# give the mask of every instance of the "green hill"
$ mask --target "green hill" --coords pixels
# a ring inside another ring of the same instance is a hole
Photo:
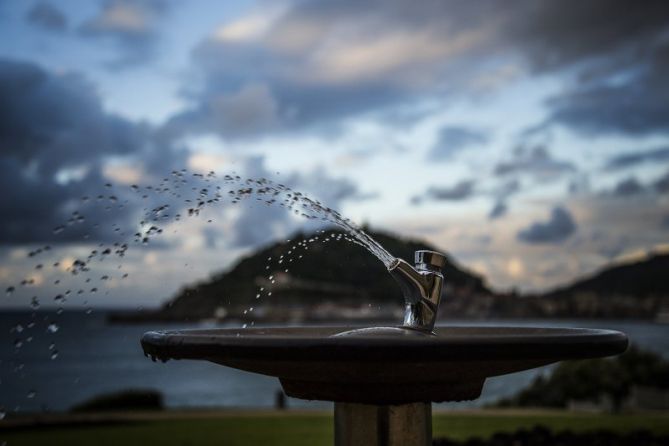
[[[212,317],[223,308],[227,311],[256,305],[282,307],[313,305],[329,302],[346,305],[376,304],[385,303],[392,306],[403,303],[399,289],[381,262],[360,246],[342,239],[337,242],[336,237],[342,233],[338,231],[327,231],[319,234],[297,234],[287,243],[275,243],[242,259],[229,270],[215,275],[206,281],[186,287],[160,310],[160,317],[166,319],[196,319]],[[458,266],[450,258],[443,271],[452,292],[490,294],[481,277]],[[367,232],[394,255],[413,263],[414,251],[421,249],[438,250],[428,244],[414,240],[404,239],[379,232]],[[254,299],[261,286],[265,289],[261,300]],[[273,284],[267,278],[271,275],[275,279]],[[277,260],[283,255],[283,261],[280,265]],[[268,291],[272,292],[271,296],[265,295]],[[302,242],[309,248],[303,249]],[[306,243],[310,239],[316,239],[310,243]]]
[[[558,288],[544,295],[548,297],[560,297],[577,294],[588,293],[613,296],[634,296],[638,297],[655,296],[669,296],[669,283],[667,279],[669,272],[669,254],[656,254],[645,259],[628,263],[608,266],[591,276],[579,280],[567,286]]]
[[[232,318],[260,322],[358,320],[370,319],[401,320],[403,300],[398,287],[381,262],[360,246],[342,239],[342,231],[328,231],[323,233],[295,235],[290,242],[272,244],[240,260],[230,269],[182,289],[160,309],[135,313],[111,314],[110,320],[124,322],[154,320],[177,321]],[[669,281],[665,280],[669,265],[669,255],[657,255],[644,260],[606,267],[592,276],[543,294],[521,296],[514,293],[495,293],[487,287],[483,278],[458,265],[450,258],[444,270],[445,285],[438,319],[556,318],[663,319],[669,312]],[[392,254],[413,263],[414,251],[422,249],[439,250],[424,242],[403,238],[380,232],[366,231]],[[254,311],[245,313],[252,306]]]

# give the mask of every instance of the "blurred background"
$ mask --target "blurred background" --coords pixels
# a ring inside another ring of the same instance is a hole
[[[401,320],[401,296],[379,260],[348,241],[328,220],[304,218],[301,211],[270,202],[260,188],[272,183],[289,202],[295,190],[337,211],[377,239],[391,254],[411,260],[414,249],[426,248],[448,253],[447,283],[439,320],[443,323],[584,326],[622,329],[636,346],[630,360],[595,362],[591,371],[566,369],[559,385],[551,367],[489,380],[480,401],[451,406],[458,408],[494,404],[556,407],[598,411],[669,409],[669,324],[669,43],[669,9],[666,2],[591,1],[565,4],[557,1],[269,1],[0,1],[0,285],[0,416],[67,411],[99,395],[133,389],[165,408],[276,407],[278,381],[202,363],[154,364],[143,359],[138,338],[149,329],[173,327],[392,322]],[[563,393],[541,401],[533,397],[546,382]],[[320,409],[330,405],[289,400],[288,407]],[[569,393],[585,375],[593,387]],[[595,382],[606,374],[614,381]]]

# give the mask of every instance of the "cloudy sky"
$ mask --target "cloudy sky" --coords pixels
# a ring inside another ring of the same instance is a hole
[[[316,198],[361,224],[427,240],[484,276],[495,289],[541,290],[573,279],[609,263],[669,247],[669,8],[666,2],[599,1],[573,2],[520,0],[463,2],[451,1],[174,1],[0,1],[0,282],[16,288],[0,305],[25,306],[33,295],[45,296],[46,306],[71,277],[62,271],[100,245],[118,243],[120,228],[137,227],[146,204],[130,185],[155,185],[175,170],[270,178]],[[280,209],[242,202],[239,206],[219,206],[207,217],[173,222],[162,242],[130,248],[122,262],[98,262],[97,271],[109,276],[106,292],[69,297],[69,305],[154,305],[172,295],[181,284],[208,276],[253,249],[305,227],[305,221]],[[171,197],[172,209],[188,208],[189,204]],[[82,203],[81,196],[101,197]],[[47,244],[51,249],[34,255]]]

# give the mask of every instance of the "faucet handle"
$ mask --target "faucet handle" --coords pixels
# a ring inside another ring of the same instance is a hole
[[[442,268],[446,265],[447,260],[446,256],[438,252],[427,250],[419,250],[415,252],[415,265],[416,269],[421,270],[427,270],[435,272],[441,272]]]

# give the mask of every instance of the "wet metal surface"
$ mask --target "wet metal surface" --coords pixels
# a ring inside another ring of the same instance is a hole
[[[453,327],[438,328],[433,336],[418,334],[414,331],[395,327],[375,327],[350,333],[353,327],[310,327],[196,330],[146,333],[141,340],[145,353],[158,359],[202,359],[235,368],[279,378],[287,394],[298,398],[373,404],[404,404],[416,402],[458,401],[478,398],[486,378],[528,369],[562,360],[601,357],[622,353],[627,347],[627,338],[623,333],[609,330],[566,328],[502,327]]]

